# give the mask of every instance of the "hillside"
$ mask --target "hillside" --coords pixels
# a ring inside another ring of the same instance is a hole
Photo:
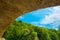
[[[4,34],[3,37],[7,40],[59,40],[60,38],[60,30],[50,29],[45,28],[32,25],[32,24],[25,23],[21,21],[14,21],[14,22],[10,24],[7,30]]]

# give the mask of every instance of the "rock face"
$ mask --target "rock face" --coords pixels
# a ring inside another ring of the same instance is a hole
[[[14,19],[20,15],[25,14],[23,13],[29,12],[34,10],[43,8],[47,7],[60,5],[60,0],[0,0],[0,36],[1,38],[3,34],[7,27]]]
[[[4,38],[0,38],[0,40],[6,40]]]

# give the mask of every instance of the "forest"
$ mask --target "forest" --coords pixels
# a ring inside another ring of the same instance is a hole
[[[60,40],[60,27],[58,30],[45,28],[40,26],[35,26],[31,24],[22,22],[23,21],[19,21],[15,20],[15,21],[11,23],[5,32],[3,36],[6,40]]]

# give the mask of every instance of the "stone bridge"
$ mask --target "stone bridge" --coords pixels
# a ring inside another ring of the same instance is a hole
[[[28,12],[39,9],[53,6],[57,6],[60,5],[60,0],[0,0],[0,39],[7,28],[8,25],[16,19],[14,18],[16,18],[21,15]]]

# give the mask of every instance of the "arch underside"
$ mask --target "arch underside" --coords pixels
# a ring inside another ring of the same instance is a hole
[[[7,27],[11,22],[15,20],[15,18],[27,12],[28,12],[39,9],[53,6],[57,6],[60,5],[60,0],[0,0],[0,36],[1,38],[3,34]]]

